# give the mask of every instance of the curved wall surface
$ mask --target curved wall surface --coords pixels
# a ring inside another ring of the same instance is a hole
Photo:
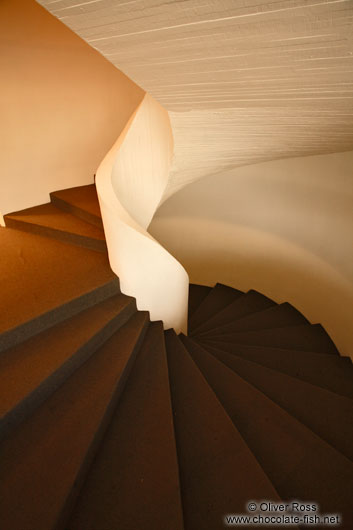
[[[141,255],[136,246],[137,259],[147,272],[149,265],[144,262],[145,251],[157,254],[154,259],[165,259],[166,269],[179,270],[181,284],[185,279],[185,271],[148,235],[146,228],[157,205],[188,184],[204,177],[199,186],[169,200],[153,224],[154,228],[190,269],[193,280],[226,281],[244,288],[256,285],[275,299],[286,296],[312,320],[322,320],[341,348],[350,342],[341,301],[350,295],[351,216],[346,212],[351,206],[351,173],[346,173],[353,142],[353,49],[352,45],[353,5],[351,0],[285,0],[273,3],[263,0],[255,2],[213,1],[161,2],[157,0],[118,3],[107,0],[77,3],[72,0],[40,0],[41,4],[113,64],[134,79],[169,111],[175,145],[173,160],[158,157],[157,169],[150,172],[151,185],[135,171],[143,169],[139,149],[148,157],[151,147],[148,137],[140,132],[141,142],[131,151],[132,127],[127,144],[117,143],[122,150],[115,163],[110,156],[111,191],[119,198],[115,214],[121,215],[120,240],[113,236],[113,208],[105,219],[106,230],[116,257],[119,243],[126,241],[127,262],[120,257],[115,269],[135,277],[142,291],[146,283],[134,267],[131,241],[140,242]],[[107,64],[94,51],[90,52],[98,62],[93,71],[76,48],[72,56],[82,59],[81,64],[69,65],[70,85],[76,91],[66,94],[62,84],[68,74],[67,51],[71,52],[71,46],[62,48],[62,38],[53,41],[51,32],[41,35],[38,73],[43,76],[40,86],[49,88],[40,94],[43,125],[21,139],[29,158],[17,156],[20,148],[5,150],[11,162],[5,166],[21,174],[21,193],[32,192],[37,174],[60,178],[60,187],[85,183],[79,180],[100,158],[122,129],[145,93],[126,78],[123,99],[119,99],[112,83],[108,92],[102,92],[100,82],[105,79]],[[23,26],[6,34],[11,42],[35,40],[39,27],[26,21],[26,8],[35,5],[31,0],[4,0],[0,8],[21,18]],[[15,65],[24,55],[23,45],[10,64],[4,63],[15,80],[9,94],[32,75],[32,52],[27,54],[28,64]],[[13,128],[17,135],[23,109],[36,121],[38,113],[30,113],[38,85],[34,83],[21,93],[19,110]],[[198,190],[194,205],[203,198],[205,207],[196,214],[185,209],[194,189]],[[50,114],[60,146],[51,144],[45,119]],[[80,93],[74,82],[83,65],[88,79]],[[62,93],[72,122],[68,143],[67,120],[62,121]],[[88,109],[86,95],[92,88],[101,98]],[[182,206],[185,212],[167,216],[171,204]],[[320,308],[320,289],[327,292],[329,303]],[[43,139],[49,142],[42,166],[36,164],[43,152]],[[45,50],[56,51],[57,62],[51,64]],[[327,158],[306,156],[347,151]],[[260,268],[261,263],[272,263],[274,272],[271,278],[270,267]],[[259,279],[254,278],[252,266],[256,261]],[[85,134],[96,141],[93,149]],[[169,178],[162,177],[168,164]],[[238,271],[229,263],[234,257]],[[130,290],[129,282],[125,278],[122,283]],[[171,234],[163,233],[168,223]],[[283,264],[283,274],[279,272],[278,264]],[[108,197],[101,198],[110,208]],[[24,170],[30,178],[24,183]],[[186,317],[180,313],[179,325]],[[159,135],[158,140],[170,152]],[[271,247],[271,257],[264,251]]]
[[[320,322],[330,334],[342,353],[352,356],[353,346],[352,316],[353,312],[353,152],[274,161],[236,169],[224,174],[206,178],[192,184],[169,199],[158,210],[150,227],[151,233],[187,268],[192,282],[212,285],[218,281],[243,290],[254,288],[279,302],[289,301],[313,323]]]
[[[107,243],[110,263],[113,270],[119,277],[122,293],[135,297],[138,309],[150,311],[151,320],[162,320],[165,328],[173,328],[178,332],[187,332],[188,275],[182,266],[147,232],[147,228],[159,204],[167,184],[172,154],[173,143],[168,113],[152,98],[146,94],[142,102],[131,118],[120,136],[101,164],[97,172],[96,183]]]
[[[165,198],[197,179],[236,167],[275,159],[348,151],[353,148],[353,0],[245,0],[208,0],[162,1],[158,0],[117,2],[110,1],[39,0],[45,7],[149,93],[170,112],[175,144],[175,154]]]

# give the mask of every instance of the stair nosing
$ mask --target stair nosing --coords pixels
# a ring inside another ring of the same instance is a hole
[[[103,223],[101,217],[98,216],[82,208],[71,203],[67,200],[60,198],[55,195],[58,192],[54,191],[49,193],[51,203],[59,209],[73,215],[86,223],[91,224],[99,228],[103,229]]]
[[[101,347],[108,341],[110,337],[124,325],[136,312],[136,308],[134,299],[127,300],[124,307],[116,314],[111,318],[83,343],[77,347],[73,353],[53,371],[45,376],[31,391],[24,396],[0,418],[0,441],[10,434],[15,427],[24,421],[47,399],[59,388]]]
[[[38,315],[31,319],[24,322],[5,331],[0,334],[0,353],[18,344],[63,321],[100,302],[120,293],[120,283],[117,277],[97,287],[52,308],[45,312]]]
[[[93,251],[106,252],[107,248],[106,242],[104,238],[101,239],[72,232],[58,228],[49,227],[35,223],[18,219],[10,214],[4,216],[5,221],[7,228],[13,228],[32,233],[41,237],[53,238],[65,243],[83,247]]]
[[[248,385],[257,392],[261,394],[266,400],[268,400],[282,411],[294,421],[301,425],[302,427],[306,429],[316,438],[321,442],[328,446],[341,456],[342,458],[346,459],[353,469],[353,461],[351,460],[328,442],[322,438],[308,427],[275,401],[260,390],[256,386],[249,382],[242,376],[235,372],[224,363],[214,356],[191,338],[187,336],[187,339],[192,341],[199,347],[209,355],[231,373],[235,373],[246,385]]]
[[[236,318],[232,321],[225,324],[220,325],[214,328],[200,332],[194,331],[195,336],[206,338],[214,333],[225,334],[228,332],[225,330],[226,326],[230,326],[234,323],[241,323],[242,321],[252,317],[253,316],[261,316],[262,313],[266,317],[266,313],[273,310],[285,307],[291,307],[294,311],[296,313],[302,317],[304,321],[302,325],[308,324],[312,325],[312,323],[293,306],[289,302],[284,302],[267,308],[254,311]],[[275,329],[285,327],[292,327],[291,324],[287,324],[276,327],[278,328],[273,328],[272,326],[264,328],[249,329],[245,330],[245,331],[255,331],[263,329]],[[234,331],[230,330],[228,333],[235,333],[244,331],[244,330],[238,330]],[[293,327],[301,324],[295,323],[294,322]]]

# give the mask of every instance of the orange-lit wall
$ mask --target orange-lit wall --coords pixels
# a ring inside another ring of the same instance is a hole
[[[0,179],[0,213],[3,214],[48,201],[48,192],[55,190],[93,182],[93,176],[100,162],[117,138],[131,114],[144,96],[145,92],[59,21],[33,0],[1,0],[0,5],[1,130]]]

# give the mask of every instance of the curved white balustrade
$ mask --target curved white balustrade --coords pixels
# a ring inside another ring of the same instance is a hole
[[[151,320],[162,320],[165,328],[174,328],[176,332],[187,332],[188,276],[181,264],[160,245],[146,230],[161,200],[167,184],[173,149],[173,141],[168,112],[147,94],[130,119],[121,135],[106,156],[97,171],[96,184],[108,248],[109,259],[112,269],[119,277],[122,292],[136,298],[138,310],[149,310]]]

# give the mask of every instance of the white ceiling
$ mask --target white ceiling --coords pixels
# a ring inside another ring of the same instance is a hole
[[[175,157],[168,194],[198,178],[234,166],[279,158],[353,150],[353,0],[229,0],[40,0],[41,4],[148,92],[169,110],[175,139]]]

